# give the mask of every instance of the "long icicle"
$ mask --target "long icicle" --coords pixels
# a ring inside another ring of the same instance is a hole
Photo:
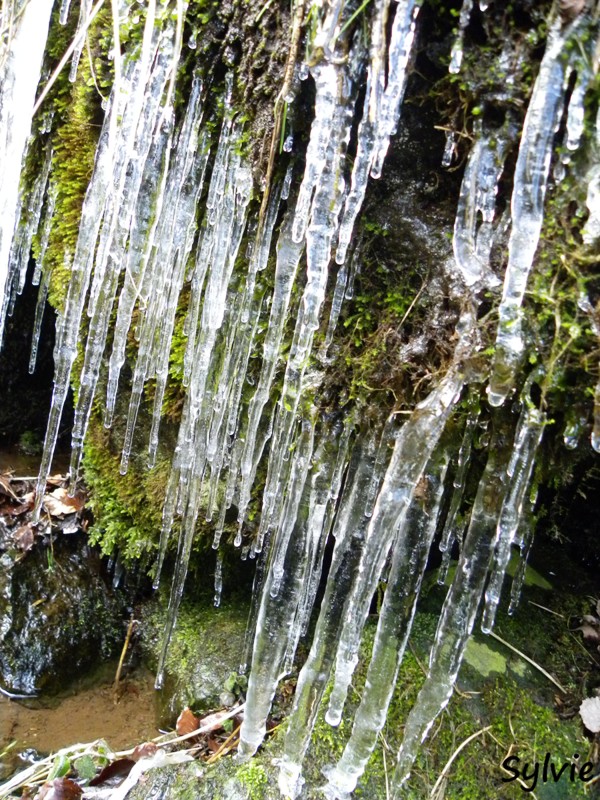
[[[495,435],[490,446],[488,460],[477,491],[469,525],[454,578],[443,606],[430,658],[428,675],[410,712],[404,730],[404,735],[393,780],[392,799],[397,800],[402,796],[402,788],[408,778],[419,748],[437,717],[449,702],[481,599],[496,538],[497,522],[506,485],[506,470],[510,457],[510,439],[506,436],[501,420],[497,420]]]
[[[572,46],[583,23],[583,17],[579,16],[568,26],[562,28],[562,21],[557,17],[550,31],[548,43],[525,118],[514,177],[514,186],[511,202],[512,227],[509,242],[509,250],[502,299],[500,303],[495,355],[488,391],[489,403],[496,407],[502,405],[513,387],[515,373],[524,348],[521,330],[521,306],[543,224],[543,208],[554,138],[563,111],[568,62],[576,48]]]
[[[325,688],[335,658],[335,649],[341,629],[346,598],[354,580],[364,545],[366,532],[383,475],[388,463],[395,429],[393,416],[384,429],[383,436],[378,429],[368,431],[358,438],[351,454],[347,477],[333,529],[335,544],[323,599],[309,655],[300,673],[286,735],[283,756],[280,761],[279,786],[282,796],[295,798],[302,787],[301,770]]]
[[[464,382],[463,361],[473,348],[473,316],[470,310],[464,312],[458,325],[459,339],[453,363],[440,383],[415,409],[400,431],[391,461],[384,480],[367,533],[367,539],[362,557],[360,575],[348,597],[344,621],[336,658],[336,673],[326,718],[330,725],[339,725],[351,678],[358,660],[358,650],[372,595],[378,582],[396,532],[403,523],[409,506],[425,467],[459,398]]]
[[[0,88],[0,184],[2,188],[0,195],[0,343],[2,338],[6,318],[9,258],[18,205],[21,165],[31,127],[35,94],[40,77],[53,0],[26,0],[17,19],[12,19],[7,31],[0,44],[0,63],[4,73]],[[16,8],[17,4],[3,4],[2,19]]]
[[[395,545],[383,603],[381,609],[370,663],[360,704],[355,716],[351,736],[340,759],[335,766],[326,771],[328,783],[324,790],[326,796],[332,798],[344,797],[355,789],[358,780],[363,773],[376,744],[378,735],[383,728],[412,625],[427,560],[436,529],[444,488],[444,478],[447,466],[446,454],[433,455],[431,466],[426,470],[424,495],[413,498],[405,523],[399,533]]]

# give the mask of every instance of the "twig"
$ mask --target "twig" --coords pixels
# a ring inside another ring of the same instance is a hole
[[[37,112],[70,57],[82,39],[87,33],[88,29],[102,7],[104,0],[98,0],[85,24],[76,35],[64,54],[35,103],[32,112],[32,117]]]
[[[386,800],[389,800],[390,796],[389,791],[389,782],[387,766],[386,751],[385,745],[382,749],[383,762],[384,770],[385,782],[386,796]]]
[[[270,193],[270,183],[273,175],[275,159],[280,136],[283,110],[287,102],[285,99],[291,90],[295,64],[299,47],[306,0],[297,0],[293,18],[289,53],[284,72],[284,77],[282,87],[276,98],[274,106],[274,126],[272,134],[268,163],[265,178],[265,187],[259,214],[259,221],[258,230],[262,231]]]
[[[217,760],[224,754],[228,753],[227,745],[233,740],[240,730],[241,726],[241,725],[234,729],[227,739],[222,743],[218,750],[209,757],[206,762],[208,764],[212,764]]]
[[[459,754],[469,743],[482,734],[491,729],[491,726],[487,726],[473,734],[463,741],[456,749],[447,761],[431,791],[430,800],[435,800],[436,796],[441,784],[455,759]]]
[[[563,615],[548,608],[533,601],[529,600],[528,603],[539,608],[562,619],[565,619],[564,615]]]
[[[159,747],[163,747],[186,740],[209,732],[214,729],[215,723],[213,722],[208,725],[197,729],[189,733],[164,741],[160,741],[165,735],[164,734],[152,740],[157,743]],[[235,716],[245,709],[245,703],[242,703],[223,715],[219,720],[220,723]],[[115,755],[119,757],[125,756],[133,753],[135,748],[125,751],[121,751]],[[167,737],[171,734],[166,734]]]
[[[130,619],[124,643],[118,665],[113,686],[113,702],[116,706],[118,702],[118,691],[121,674],[124,661],[129,645],[134,628],[137,623],[133,616]]]
[[[540,672],[558,688],[563,694],[567,694],[567,690],[549,673],[542,667],[521,651],[501,638],[493,632],[490,632],[489,635],[514,652],[526,661]]]

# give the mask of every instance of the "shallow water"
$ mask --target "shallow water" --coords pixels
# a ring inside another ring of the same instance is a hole
[[[23,453],[21,449],[17,446],[5,447],[0,449],[0,473],[11,473],[18,478],[36,478],[39,470],[40,465],[41,455],[37,454],[32,455]],[[51,474],[67,474],[69,466],[69,456],[68,452],[56,452],[52,463]]]
[[[27,752],[32,749],[44,755],[73,744],[89,742],[99,738],[105,739],[113,750],[122,750],[148,740],[158,735],[155,710],[154,676],[146,670],[139,670],[121,681],[119,702],[114,704],[112,682],[117,664],[112,662],[104,667],[94,686],[84,685],[83,681],[67,696],[47,700],[15,701],[0,695],[0,753],[13,741],[18,742],[0,762],[0,781],[5,780],[14,770],[23,766],[23,762],[28,761]]]

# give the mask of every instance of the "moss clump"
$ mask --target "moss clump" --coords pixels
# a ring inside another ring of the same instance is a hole
[[[121,555],[128,561],[153,552],[157,547],[161,524],[162,510],[170,468],[169,460],[163,458],[151,469],[136,463],[131,464],[127,474],[123,476],[119,474],[120,452],[115,446],[113,438],[96,416],[88,431],[83,462],[84,477],[90,490],[90,503],[95,520],[90,530],[90,539],[93,544],[98,544],[106,555],[118,548]]]
[[[172,725],[183,708],[188,706],[197,711],[204,711],[221,705],[220,694],[238,692],[239,684],[231,678],[243,659],[244,639],[247,617],[247,605],[226,601],[218,610],[213,607],[207,595],[212,592],[213,574],[206,574],[205,599],[194,602],[184,601],[178,613],[176,628],[170,642],[165,668],[165,688],[160,697],[160,715],[165,725]],[[158,602],[145,605],[141,627],[141,646],[150,667],[155,670],[162,643],[166,612],[166,602]]]
[[[110,29],[110,10],[102,9],[88,29],[88,37],[91,60],[85,51],[80,60],[77,81],[72,85],[68,79],[68,66],[64,68],[44,104],[45,114],[52,118],[52,182],[57,192],[56,204],[44,266],[52,272],[48,298],[51,305],[58,310],[63,308],[70,276],[69,265],[64,263],[66,254],[73,255],[78,237],[82,205],[92,172],[103,115],[101,88],[108,94],[109,78],[106,74],[108,43],[105,30]],[[74,34],[72,25],[64,27],[53,20],[47,51],[47,67],[50,72],[56,67]],[[34,241],[33,254],[36,259],[39,255],[39,233]],[[55,16],[60,12],[56,6]]]
[[[269,777],[263,765],[255,760],[250,760],[237,771],[236,777],[239,782],[249,790],[248,800],[259,800],[264,797],[269,781]]]

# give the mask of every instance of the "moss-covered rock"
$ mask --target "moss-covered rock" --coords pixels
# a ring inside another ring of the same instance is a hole
[[[42,691],[47,694],[64,689],[78,672],[97,665],[117,652],[123,640],[122,618],[124,610],[124,599],[108,587],[102,576],[101,564],[97,554],[89,547],[83,534],[60,535],[52,545],[39,541],[29,553],[24,554],[13,549],[7,536],[0,545],[0,686],[12,693],[31,695]]]
[[[558,769],[578,752],[580,765],[587,761],[591,749],[578,716],[558,717],[556,706],[557,687],[532,664],[501,642],[476,632],[462,668],[455,693],[447,709],[439,717],[414,766],[405,800],[428,800],[441,773],[441,785],[447,800],[517,800],[534,784],[531,776],[520,784],[501,766],[509,754],[521,759],[508,764],[531,775],[534,763],[541,764],[534,793],[541,800],[586,797],[583,781],[564,775],[557,782],[543,779],[543,763],[547,752]],[[578,679],[588,668],[590,656],[569,630],[570,612],[582,611],[580,597],[549,588],[544,576],[535,574],[525,587],[522,603],[514,617],[500,612],[496,629],[501,638],[555,676],[568,692],[561,699],[561,710],[575,700]],[[207,800],[281,800],[277,786],[277,758],[281,755],[286,726],[283,720],[253,759],[243,764],[228,756],[209,766],[197,763],[148,773],[148,781],[135,789],[131,797],[140,800],[162,797]],[[433,584],[427,592],[426,609],[417,614],[384,729],[367,769],[353,796],[370,800],[386,799],[405,720],[424,681],[428,654],[435,632],[443,590]],[[328,725],[320,711],[303,771],[305,783],[300,796],[303,800],[322,800],[321,788],[326,781],[322,771],[340,757],[352,728],[351,718],[360,700],[375,632],[375,617],[368,625],[348,702],[347,714],[338,729]],[[220,628],[218,618],[201,618],[199,641]],[[184,615],[183,628],[187,627],[188,606]]]
[[[176,628],[170,642],[166,663],[164,687],[161,691],[159,701],[159,718],[164,725],[173,724],[178,714],[187,706],[198,712],[221,706],[224,700],[232,702],[238,687],[234,678],[243,659],[245,633],[248,610],[247,606],[233,602],[228,602],[217,608],[204,604],[187,601],[182,604],[178,616]],[[166,604],[158,599],[144,606],[140,628],[142,653],[149,666],[155,670],[160,651],[166,616]]]

